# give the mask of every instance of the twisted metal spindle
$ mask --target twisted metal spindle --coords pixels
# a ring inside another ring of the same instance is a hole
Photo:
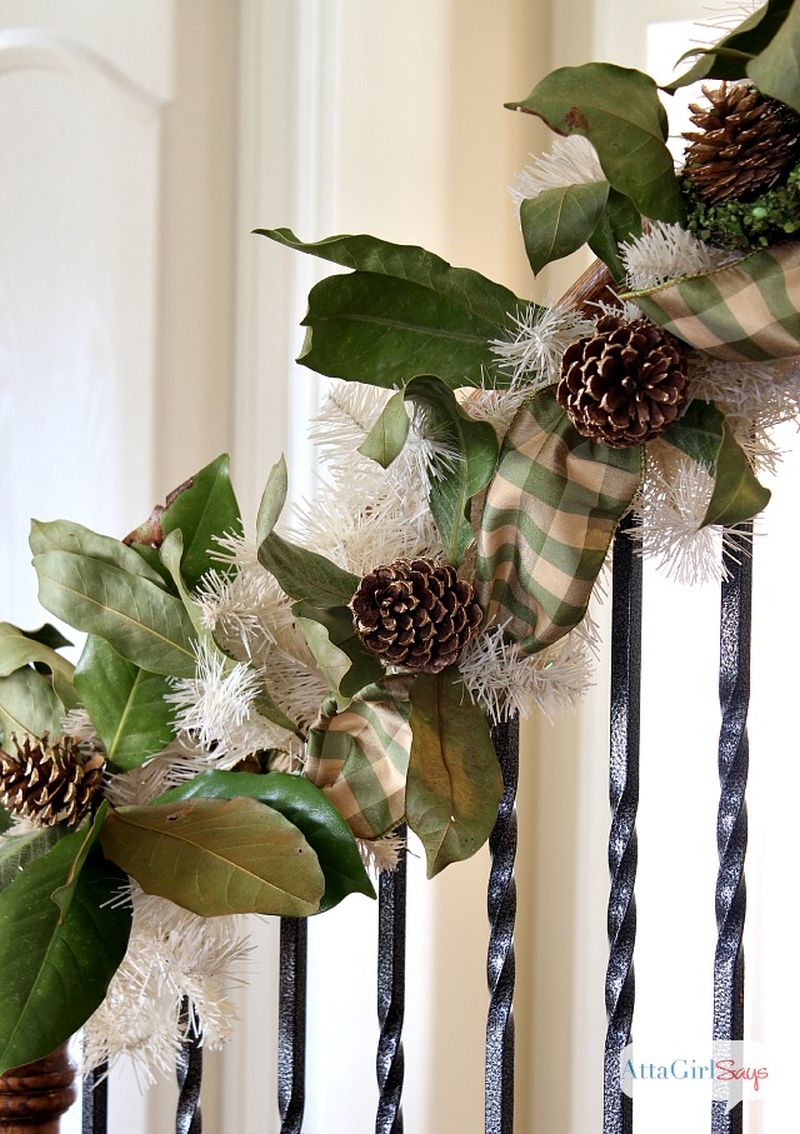
[[[742,1040],[744,1024],[744,962],[743,943],[746,903],[744,871],[747,840],[747,816],[745,798],[749,757],[747,721],[749,703],[752,575],[751,547],[742,551],[723,550],[723,558],[726,574],[721,591],[719,695],[721,708],[721,721],[718,758],[720,793],[717,826],[717,840],[720,863],[716,887],[716,913],[718,934],[714,963],[713,1036],[715,1040]],[[743,1107],[739,1105],[727,1114],[725,1100],[715,1100],[712,1104],[711,1134],[742,1134]],[[749,541],[753,526],[747,523],[736,529]]]
[[[603,1134],[631,1134],[633,1127],[632,1100],[621,1090],[620,1057],[630,1041],[635,993],[633,962],[636,931],[635,882],[637,862],[636,816],[638,807],[639,781],[642,563],[628,534],[631,526],[630,518],[622,523],[614,541],[612,588],[611,697],[610,732],[610,803],[612,813],[608,855],[611,880],[608,913],[609,958],[606,977],[605,996],[608,1023],[605,1045],[604,1074],[604,1113]]]
[[[490,929],[487,970],[490,998],[487,1023],[485,1077],[485,1134],[512,1134],[514,1118],[514,1032],[513,1001],[515,982],[514,930],[517,903],[514,871],[517,842],[516,798],[518,782],[519,750],[519,721],[517,717],[492,729],[492,738],[502,770],[504,788],[496,821],[489,841],[491,861],[487,900]]]
[[[376,1134],[403,1134],[402,1094],[404,1074],[404,1061],[402,1034],[405,1005],[406,866],[406,849],[404,845],[395,871],[381,874],[379,882],[378,975],[378,1014],[380,1030],[376,1061],[379,1098],[375,1128]],[[405,838],[405,828],[401,828],[398,833]]]
[[[281,1121],[281,1134],[300,1134],[303,1123],[305,1100],[307,934],[307,920],[302,918],[282,918],[280,933],[279,1016],[278,1027],[278,1102]]]
[[[200,1096],[202,1077],[202,1048],[198,1039],[191,1029],[191,1009],[187,998],[183,1000],[181,1011],[181,1025],[186,1037],[180,1048],[176,1062],[176,1076],[179,1089],[175,1126],[176,1134],[202,1134],[202,1119],[200,1105]]]
[[[108,1064],[104,1063],[84,1076],[82,1085],[81,1134],[107,1134],[108,1096]]]

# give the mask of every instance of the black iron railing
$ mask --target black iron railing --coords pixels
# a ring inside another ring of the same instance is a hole
[[[610,730],[609,959],[606,977],[607,1028],[604,1071],[604,1106],[602,1134],[633,1134],[634,1114],[631,1100],[620,1088],[620,1056],[632,1037],[635,989],[633,963],[636,931],[635,884],[637,857],[636,828],[639,788],[639,736],[641,649],[642,565],[626,522],[615,538],[612,583],[612,653]],[[725,551],[720,632],[720,682],[721,722],[719,747],[720,801],[717,827],[720,862],[716,894],[718,938],[714,962],[713,1038],[720,1040],[743,1039],[743,936],[745,909],[744,863],[747,837],[745,794],[748,761],[747,720],[749,689],[751,557]],[[485,1134],[512,1134],[514,1121],[514,929],[516,910],[514,871],[517,842],[516,802],[519,744],[517,720],[493,729],[493,740],[503,773],[504,791],[490,845],[488,982],[489,1000],[486,1037]],[[380,1031],[376,1062],[379,1091],[375,1134],[402,1134],[403,1046],[405,955],[406,866],[404,851],[397,869],[379,880],[377,1002]],[[278,1106],[282,1134],[302,1134],[305,1093],[307,922],[284,918],[281,927],[278,1050]],[[191,1037],[182,1048],[177,1070],[180,1091],[175,1134],[201,1134],[200,1093],[203,1054]],[[107,1134],[108,1085],[101,1069],[85,1081],[83,1096],[83,1134]],[[712,1103],[711,1134],[742,1134],[742,1104],[727,1113],[724,1102]]]

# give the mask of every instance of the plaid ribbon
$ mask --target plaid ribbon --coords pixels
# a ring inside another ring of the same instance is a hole
[[[388,677],[379,685],[368,687],[352,700],[344,711],[338,713],[334,698],[326,699],[314,724],[309,731],[307,760],[304,775],[323,791],[359,838],[374,839],[390,831],[403,820],[405,811],[405,791],[412,736],[410,724],[411,707],[409,699],[411,679],[404,677]]]
[[[503,624],[525,653],[534,653],[558,640],[581,621],[618,522],[636,491],[642,476],[642,447],[618,450],[580,436],[558,404],[552,389],[546,389],[521,406],[507,435],[497,471],[487,493],[478,540],[477,585],[480,600],[490,622]]]
[[[656,288],[626,294],[622,297],[634,301],[647,316],[693,347],[728,361],[760,361],[792,357],[800,354],[800,243],[792,242],[754,252],[730,265],[702,275],[690,276]]]

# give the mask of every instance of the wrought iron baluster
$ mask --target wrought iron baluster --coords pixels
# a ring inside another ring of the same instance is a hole
[[[514,932],[517,902],[514,872],[517,843],[516,797],[518,782],[519,748],[519,721],[517,717],[492,729],[492,738],[502,770],[504,789],[495,825],[490,838],[491,865],[487,901],[490,924],[487,970],[490,998],[487,1023],[485,1076],[485,1134],[512,1134],[514,1118],[514,1031],[513,1002],[515,982]]]
[[[405,1004],[406,885],[407,881],[406,850],[404,845],[395,871],[380,874],[379,885],[378,969],[377,997],[380,1031],[376,1061],[379,1096],[375,1129],[377,1134],[403,1134],[402,1094],[404,1074],[402,1035]],[[397,832],[405,839],[405,827]]]
[[[303,1123],[305,1100],[306,1018],[307,940],[307,920],[303,918],[283,918],[281,922],[280,939],[279,1011],[278,1032],[278,1102],[281,1121],[281,1134],[300,1134]]]
[[[82,1134],[107,1134],[108,1096],[108,1066],[105,1062],[83,1077],[81,1107],[82,1119],[81,1128]]]
[[[176,1134],[202,1134],[202,1120],[200,1102],[203,1057],[201,1044],[190,1029],[191,1009],[188,999],[184,999],[181,1009],[181,1026],[187,1036],[180,1048],[176,1062],[176,1076],[179,1089],[179,1094],[176,1112]]]
[[[747,719],[749,706],[752,574],[751,547],[736,552],[724,549],[723,562],[727,572],[721,591],[719,696],[721,715],[718,761],[720,782],[720,799],[717,824],[717,840],[720,863],[716,888],[716,913],[718,934],[714,963],[713,1036],[715,1040],[742,1040],[744,1024],[744,964],[743,943],[746,903],[744,871],[747,840],[747,816],[745,798],[749,758]],[[711,1134],[741,1134],[743,1108],[740,1104],[727,1114],[724,1099],[712,1102]],[[752,523],[737,528],[746,538],[752,534]]]
[[[635,994],[633,960],[636,930],[636,912],[634,892],[637,863],[636,819],[639,795],[642,562],[628,533],[632,524],[630,518],[623,523],[614,540],[612,589],[611,696],[610,733],[610,803],[612,812],[608,854],[611,880],[608,913],[609,957],[605,988],[607,1020],[604,1067],[604,1134],[631,1134],[634,1125],[631,1099],[622,1092],[620,1078],[620,1056],[630,1041]]]

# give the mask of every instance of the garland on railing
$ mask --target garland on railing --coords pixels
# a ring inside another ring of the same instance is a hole
[[[533,271],[588,244],[600,261],[560,304],[540,308],[472,271],[453,267],[429,252],[359,234],[305,244],[285,228],[263,232],[273,240],[352,270],[326,278],[311,291],[301,363],[341,382],[332,387],[313,431],[324,468],[314,502],[286,513],[287,471],[281,460],[270,473],[253,535],[244,533],[224,456],[197,473],[122,542],[65,521],[33,523],[30,541],[43,607],[88,637],[74,669],[61,652],[70,643],[50,624],[35,632],[0,627],[0,789],[8,817],[0,855],[0,1070],[38,1059],[84,1025],[87,1067],[130,1054],[145,1080],[170,1069],[188,1027],[212,1047],[227,1039],[233,1013],[225,991],[249,953],[239,916],[251,912],[300,918],[330,909],[350,893],[375,894],[367,868],[392,869],[404,823],[422,840],[430,876],[479,850],[492,830],[503,787],[489,727],[536,704],[547,714],[573,702],[589,684],[596,634],[588,608],[621,517],[634,513],[641,550],[686,579],[717,569],[719,541],[768,503],[756,474],[778,459],[768,433],[776,423],[797,418],[800,399],[800,243],[792,240],[800,221],[800,82],[786,55],[800,28],[800,4],[771,2],[700,58],[679,84],[704,79],[684,166],[677,173],[666,143],[667,119],[654,81],[642,73],[603,63],[555,71],[514,107],[542,118],[562,137],[513,187]]]

